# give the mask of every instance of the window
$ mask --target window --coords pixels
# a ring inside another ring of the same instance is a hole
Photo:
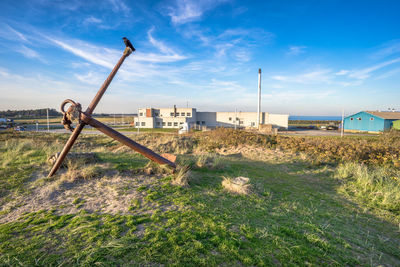
[[[239,121],[239,119],[240,118],[236,117],[236,121]]]
[[[172,118],[174,116],[174,112],[171,112],[170,115]]]
[[[174,126],[178,126],[178,122],[174,122]]]
[[[184,123],[182,122],[178,123],[181,125]]]
[[[358,117],[357,120],[361,121],[361,117]]]
[[[141,126],[145,126],[145,122],[141,122]]]
[[[200,121],[196,121],[196,124],[200,124]]]
[[[371,117],[370,120],[373,121],[374,119],[375,118]]]
[[[139,126],[139,122],[136,122],[135,125],[138,126]]]
[[[255,122],[251,122],[251,126],[255,126]]]
[[[243,124],[243,121],[239,121],[239,124]]]
[[[172,126],[172,122],[168,122],[168,126]]]
[[[202,125],[206,124],[205,123],[205,121],[202,121]]]
[[[182,111],[181,116],[185,116],[185,112],[183,112]]]
[[[160,126],[160,122],[156,122],[156,125],[159,126]]]
[[[229,117],[229,121],[233,120],[232,119],[232,117]]]
[[[355,120],[353,119],[355,118],[350,118],[351,121]]]
[[[143,116],[143,115],[142,111],[140,114],[139,112],[139,116]]]
[[[162,122],[162,125],[165,126],[167,124],[164,122]]]
[[[155,117],[159,116],[159,113],[154,113],[154,116],[157,116]]]
[[[189,113],[188,111],[187,116],[190,117],[191,115],[190,111]]]

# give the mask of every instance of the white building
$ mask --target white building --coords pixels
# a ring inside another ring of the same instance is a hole
[[[257,128],[257,112],[199,112],[194,108],[174,108],[140,108],[139,111],[138,117],[135,121],[135,126],[142,128],[177,128],[185,122],[192,126],[205,126],[209,128],[222,127],[229,127],[248,128]],[[270,124],[275,128],[282,128],[287,129],[289,115],[285,114],[270,114],[265,112],[261,112],[260,124]]]

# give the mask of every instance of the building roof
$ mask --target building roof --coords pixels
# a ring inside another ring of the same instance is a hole
[[[400,112],[389,112],[373,111],[364,111],[375,116],[385,119],[396,119],[396,120],[400,119]]]

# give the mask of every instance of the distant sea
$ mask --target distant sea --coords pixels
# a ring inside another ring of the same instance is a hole
[[[314,121],[318,120],[321,121],[328,121],[332,120],[335,121],[339,121],[341,120],[341,116],[289,116],[289,120],[297,120]]]

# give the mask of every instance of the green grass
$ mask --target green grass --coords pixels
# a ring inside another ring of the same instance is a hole
[[[355,198],[369,206],[386,210],[394,213],[400,216],[400,173],[398,169],[389,168],[386,166],[382,166],[368,167],[368,166],[356,163],[346,163],[339,166],[336,171],[336,177],[342,180],[343,184],[342,188],[343,192]]]
[[[309,266],[378,265],[393,266],[400,265],[400,251],[399,216],[378,206],[371,207],[362,202],[354,201],[354,197],[343,193],[343,181],[334,178],[338,175],[333,167],[321,166],[312,166],[307,162],[299,159],[288,162],[280,160],[260,161],[239,157],[219,156],[217,164],[224,168],[193,168],[189,187],[171,186],[171,176],[159,177],[156,183],[139,186],[136,191],[144,196],[142,200],[132,199],[127,214],[110,214],[99,212],[87,212],[83,207],[85,198],[75,198],[73,205],[80,207],[80,212],[60,216],[57,205],[52,209],[25,214],[15,221],[0,224],[0,265],[77,265],[97,266],[140,265],[204,266],[228,265],[265,266],[279,265],[292,266]],[[124,173],[144,167],[148,161],[140,155],[129,153],[113,153],[114,143],[103,137],[86,137],[79,142],[90,144],[84,150],[99,149],[98,156],[101,162],[110,163],[110,169]],[[253,191],[248,195],[234,195],[223,190],[221,184],[223,177],[249,176]],[[17,177],[24,176],[18,171],[30,167],[40,169],[34,162],[43,162],[45,156],[38,147],[32,146],[18,151],[33,151],[34,158],[24,157],[15,163],[10,172]],[[13,187],[1,188],[7,192],[26,187],[30,177],[27,173],[19,184]],[[183,162],[196,162],[197,156],[181,154],[179,160]],[[2,152],[11,153],[10,149],[1,145]],[[1,163],[7,162],[6,157],[1,157]]]

